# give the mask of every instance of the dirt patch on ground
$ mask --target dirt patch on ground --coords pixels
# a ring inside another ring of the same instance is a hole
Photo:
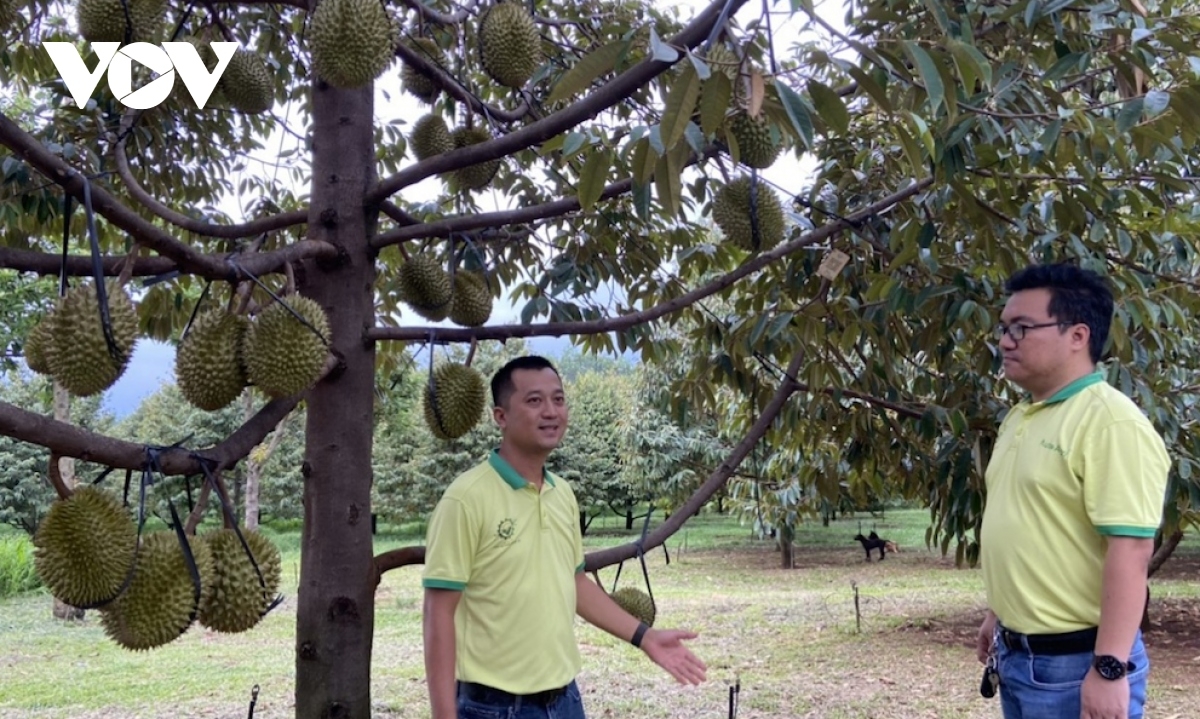
[[[1200,598],[1166,598],[1151,600],[1151,629],[1144,635],[1147,649],[1154,666],[1153,671],[1169,681],[1195,675],[1200,668]],[[978,611],[973,611],[942,616],[908,620],[896,630],[909,635],[924,636],[926,640],[941,645],[973,650],[981,618]]]

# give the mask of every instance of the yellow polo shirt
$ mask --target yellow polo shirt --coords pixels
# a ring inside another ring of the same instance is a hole
[[[584,565],[578,505],[569,483],[547,472],[540,493],[493,450],[488,460],[460,475],[450,484],[431,516],[427,534],[423,587],[462,591],[455,617],[457,678],[523,695],[563,686],[576,677],[582,664],[574,632],[576,605],[575,577]]]
[[[1108,535],[1153,538],[1161,519],[1170,463],[1163,440],[1134,402],[1106,382],[1099,372],[1080,378],[1043,402],[1022,401],[1004,418],[986,473],[987,500],[981,531],[981,563],[988,604],[1005,627],[1026,634],[1062,633],[1099,626],[1104,561]]]

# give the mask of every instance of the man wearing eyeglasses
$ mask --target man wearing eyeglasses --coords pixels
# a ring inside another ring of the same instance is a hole
[[[978,659],[998,670],[1004,719],[1140,719],[1143,715],[1149,666],[1139,627],[1146,597],[1147,570],[1161,516],[1170,462],[1162,438],[1132,400],[1108,384],[1097,367],[1113,320],[1114,297],[1100,275],[1072,265],[1034,265],[1015,274],[1007,284],[1009,295],[997,330],[1005,377],[1029,394],[1004,417],[986,473],[987,500],[981,530],[981,562],[989,610],[977,638]]]

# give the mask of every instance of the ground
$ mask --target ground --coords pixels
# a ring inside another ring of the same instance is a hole
[[[647,565],[662,627],[688,627],[702,634],[690,645],[709,664],[708,682],[700,687],[680,687],[634,649],[588,626],[579,626],[584,669],[579,678],[591,719],[718,719],[730,717],[730,690],[737,685],[737,719],[999,719],[999,703],[978,696],[979,668],[972,647],[984,604],[978,571],[960,568],[923,546],[925,512],[895,513],[866,525],[900,541],[902,552],[868,564],[852,538],[859,526],[853,520],[806,528],[799,534],[795,569],[781,569],[773,542],[751,539],[748,528],[728,518],[701,518],[669,543],[670,563],[660,548],[648,553]],[[287,601],[251,632],[221,636],[196,626],[174,643],[150,653],[127,653],[105,639],[94,612],[82,625],[64,625],[49,619],[49,597],[34,594],[0,602],[0,713],[6,719],[168,719],[222,719],[247,716],[251,687],[261,687],[254,718],[281,719],[292,716],[292,658],[296,569],[295,537],[283,535]],[[1148,716],[1158,719],[1194,719],[1200,656],[1200,544],[1192,536],[1153,582],[1153,627],[1146,640],[1153,665]],[[379,587],[373,682],[374,716],[380,719],[428,719],[420,631],[420,568],[408,568],[387,574]],[[589,548],[625,540],[615,522],[596,526]],[[619,584],[644,587],[640,566],[626,562]],[[602,583],[611,590],[616,570],[601,572]],[[411,538],[393,538],[380,549],[411,542]]]

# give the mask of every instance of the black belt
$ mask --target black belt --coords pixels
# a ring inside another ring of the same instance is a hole
[[[1098,630],[1094,628],[1059,634],[1024,635],[1001,627],[1000,640],[1011,650],[1028,650],[1032,653],[1046,655],[1060,655],[1090,653],[1094,651]]]
[[[531,704],[544,707],[553,704],[566,694],[569,685],[530,694],[515,694],[485,685],[471,682],[458,682],[459,694],[470,701],[484,704],[506,706],[510,705]]]

